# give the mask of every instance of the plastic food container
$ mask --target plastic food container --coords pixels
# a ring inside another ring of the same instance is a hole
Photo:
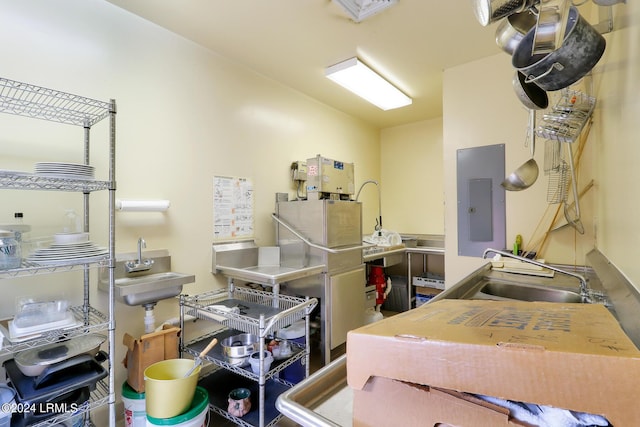
[[[0,230],[0,270],[19,268],[21,264],[22,257],[20,244],[16,238],[14,231]]]

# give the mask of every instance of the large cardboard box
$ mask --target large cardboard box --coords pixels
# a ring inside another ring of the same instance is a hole
[[[489,403],[468,394],[425,386],[379,377],[373,377],[362,390],[354,390],[353,427],[422,427],[428,426],[449,427],[530,427],[530,424],[522,423],[510,419],[509,410],[503,407]]]
[[[532,403],[605,416],[614,427],[632,427],[640,425],[640,406],[637,402],[640,395],[640,352],[622,330],[613,316],[601,305],[465,300],[441,300],[351,331],[347,341],[347,378],[349,386],[359,392],[377,377],[391,379],[438,388],[485,395],[521,402]],[[362,394],[356,392],[354,407]]]
[[[164,325],[163,330],[143,335],[138,340],[126,332],[123,339],[124,346],[127,346],[127,353],[123,362],[127,372],[127,381],[131,388],[140,393],[145,392],[144,371],[146,368],[154,363],[168,359],[178,358],[179,352],[178,343],[180,328]]]

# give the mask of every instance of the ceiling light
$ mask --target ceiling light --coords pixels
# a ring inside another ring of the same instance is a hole
[[[387,8],[392,6],[398,2],[398,0],[333,0],[334,2],[339,4],[349,14],[353,21],[358,22]]]
[[[325,75],[330,79],[373,104],[384,110],[388,110],[412,104],[412,99],[403,93],[390,83],[368,67],[355,57],[326,68]]]

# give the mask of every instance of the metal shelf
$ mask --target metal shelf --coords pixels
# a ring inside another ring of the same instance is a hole
[[[75,319],[80,325],[67,329],[59,329],[42,332],[36,337],[22,341],[10,341],[8,329],[4,324],[4,320],[0,326],[0,331],[4,336],[0,351],[0,355],[8,354],[42,346],[48,344],[58,342],[64,339],[68,339],[96,332],[107,330],[109,325],[109,320],[104,314],[92,307],[88,307],[87,312],[82,305],[70,309]]]
[[[78,408],[75,412],[67,413],[61,413],[36,423],[28,425],[30,427],[53,426],[58,426],[62,423],[81,413],[86,414],[85,418],[87,418],[82,426],[89,427],[94,425],[93,423],[89,418],[90,411],[104,405],[108,402],[109,392],[109,385],[103,380],[97,382],[95,390],[91,392],[89,400],[78,406]]]
[[[566,142],[572,143],[579,137],[586,124],[590,119],[595,107],[596,99],[581,92],[569,89],[565,89],[551,111],[543,115],[542,122],[536,129],[536,135],[553,141]]]
[[[75,260],[71,259],[67,261],[58,263],[54,265],[41,265],[29,262],[23,260],[21,268],[4,270],[0,270],[0,279],[30,276],[41,274],[48,274],[56,272],[66,272],[76,270],[83,270],[87,267],[91,268],[105,266],[108,264],[109,256],[105,254],[104,256],[100,256]]]
[[[264,385],[264,392],[265,398],[260,408],[257,407],[258,383],[242,377],[224,369],[219,369],[200,379],[198,385],[208,390],[210,403],[209,406],[212,411],[240,426],[249,427],[256,427],[260,426],[259,409],[263,411],[264,421],[263,427],[271,427],[276,425],[279,420],[283,417],[276,408],[275,403],[278,396],[288,390],[290,387],[272,380],[268,381]],[[251,392],[252,396],[252,407],[251,411],[241,418],[234,416],[227,412],[228,404],[227,400],[229,392],[233,389],[240,387],[248,388]]]
[[[115,402],[115,319],[115,301],[113,291],[108,294],[108,317],[92,308],[89,301],[90,278],[88,268],[92,266],[106,266],[111,269],[115,268],[111,261],[115,258],[115,123],[116,106],[114,99],[106,102],[0,77],[0,113],[4,113],[84,127],[84,160],[87,165],[89,161],[90,127],[108,117],[108,182],[65,176],[57,177],[25,172],[5,170],[0,170],[0,189],[67,191],[83,193],[86,232],[88,231],[89,209],[89,193],[94,191],[109,190],[108,225],[109,238],[108,255],[77,260],[70,260],[46,266],[23,262],[21,268],[1,271],[0,278],[10,278],[80,269],[84,270],[84,305],[70,309],[80,326],[71,328],[44,332],[31,339],[20,342],[10,342],[7,330],[3,331],[1,355],[36,347],[93,332],[106,330],[108,334],[108,352],[109,374],[107,383],[99,383],[96,391],[91,393],[91,399],[83,409],[87,414],[84,421],[84,426],[93,426],[88,411],[108,403],[109,408],[109,426],[116,427]],[[54,425],[71,418],[72,414],[63,414],[38,425]],[[110,274],[110,289],[114,288],[114,277]]]
[[[274,331],[288,326],[310,314],[317,304],[317,299],[305,299],[265,292],[247,288],[231,287],[200,294],[192,297],[183,296],[183,306],[193,309],[190,313],[201,319],[216,320],[228,327],[256,335],[263,338]],[[236,312],[229,311],[237,307],[240,311]],[[260,325],[262,315],[264,324]]]
[[[261,364],[266,350],[265,339],[277,330],[288,326],[304,318],[306,323],[306,346],[300,346],[291,341],[299,352],[287,360],[273,362],[269,371],[256,376],[251,370],[233,366],[226,362],[219,346],[214,347],[206,357],[216,367],[215,371],[200,380],[200,385],[209,391],[211,410],[238,425],[249,427],[274,427],[281,416],[275,407],[275,402],[279,394],[289,389],[291,384],[278,378],[277,373],[304,357],[308,369],[309,361],[309,316],[317,304],[317,299],[299,298],[230,285],[229,287],[193,296],[180,295],[180,304],[181,326],[183,326],[184,316],[188,314],[226,326],[226,330],[214,332],[220,339],[235,334],[237,330],[260,337],[259,346]],[[245,387],[252,390],[254,409],[242,418],[235,417],[227,412],[227,396],[230,390],[236,387]],[[183,345],[184,336],[180,337],[180,349],[197,356],[210,340],[212,333],[207,337],[201,337],[185,349]],[[222,384],[230,389],[223,390]]]
[[[7,79],[0,77],[0,112],[74,125],[89,127],[107,117],[112,110],[112,103],[100,101],[51,89]]]
[[[285,359],[273,361],[269,370],[265,375],[265,380],[273,379],[284,384],[293,385],[277,377],[279,373],[287,367],[306,357],[306,347],[293,341],[289,341],[293,351],[293,355]],[[226,359],[223,353],[222,347],[219,345],[209,351],[205,358],[209,362],[233,372],[239,375],[255,381],[259,381],[260,377],[252,371],[250,366],[245,367],[241,367],[230,364]],[[221,342],[226,338],[243,332],[233,329],[226,329],[212,334],[202,336],[195,339],[184,348],[186,352],[195,357],[202,351],[214,336]]]
[[[32,173],[8,171],[0,171],[0,189],[17,189],[30,190],[53,191],[81,192],[86,193],[95,191],[106,190],[113,188],[111,182],[73,178],[62,178],[45,176]]]

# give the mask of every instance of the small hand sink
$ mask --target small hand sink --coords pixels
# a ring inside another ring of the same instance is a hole
[[[571,291],[540,286],[495,282],[486,282],[473,298],[492,299],[507,299],[523,301],[539,301],[565,303],[582,303],[583,300],[580,294]]]
[[[150,304],[163,299],[172,298],[178,295],[182,292],[183,285],[195,282],[195,275],[171,271],[171,258],[166,250],[147,251],[143,259],[154,261],[149,263],[149,268],[129,273],[126,268],[126,264],[137,259],[136,254],[124,254],[117,256],[114,273],[115,277],[114,289],[117,300],[131,306]],[[109,270],[103,266],[100,271],[99,289],[109,292]]]
[[[162,299],[171,298],[180,294],[184,284],[195,282],[195,276],[191,275],[174,272],[164,272],[158,273],[130,278],[130,277],[115,279],[116,297],[127,305],[140,305],[155,302]]]

